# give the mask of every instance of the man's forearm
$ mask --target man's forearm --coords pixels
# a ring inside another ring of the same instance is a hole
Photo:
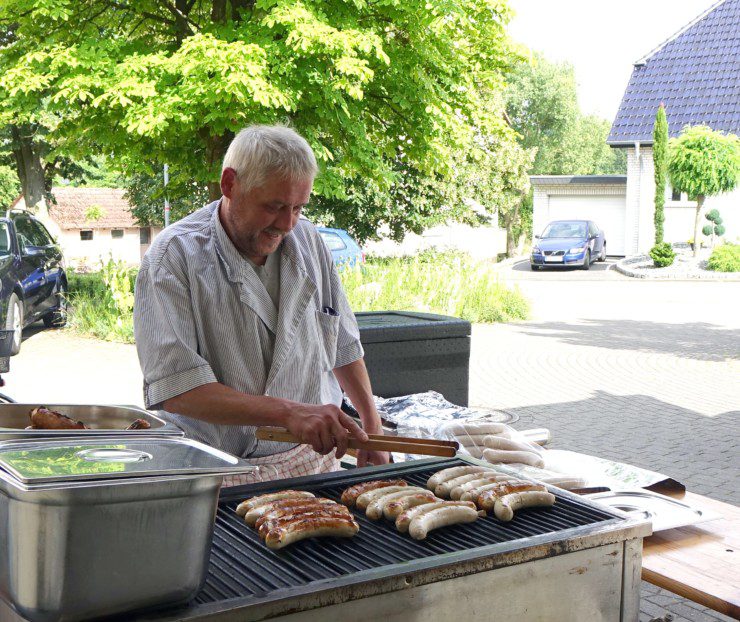
[[[370,379],[363,359],[360,359],[349,364],[333,370],[342,388],[347,394],[355,408],[360,415],[364,430],[369,433],[382,433],[382,425],[374,403]]]
[[[246,394],[219,383],[209,383],[198,387],[165,401],[161,406],[165,410],[212,423],[224,425],[271,426],[286,426],[290,408],[287,400],[271,397]]]

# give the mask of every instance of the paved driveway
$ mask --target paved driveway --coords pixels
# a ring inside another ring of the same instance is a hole
[[[532,320],[523,323],[474,326],[472,341],[470,403],[504,411],[518,417],[517,428],[546,427],[552,431],[552,447],[581,451],[654,469],[682,481],[693,491],[733,503],[740,503],[740,435],[740,317],[737,311],[740,301],[740,287],[737,283],[645,281],[627,278],[601,263],[598,270],[530,272],[527,263],[519,263],[502,272],[502,279],[520,288],[532,302]],[[674,621],[727,619],[644,583],[641,620],[672,614]]]

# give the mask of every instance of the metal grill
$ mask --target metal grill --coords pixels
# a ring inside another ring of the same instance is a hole
[[[302,541],[279,551],[270,551],[235,512],[237,504],[249,496],[274,490],[274,483],[255,486],[227,489],[223,492],[217,515],[208,578],[193,604],[200,605],[234,599],[258,600],[285,590],[304,589],[356,576],[359,581],[361,576],[377,569],[422,560],[443,563],[450,553],[470,552],[472,556],[483,548],[510,542],[512,549],[534,537],[560,532],[564,539],[573,528],[621,520],[615,515],[561,494],[553,508],[536,508],[519,511],[512,522],[502,523],[492,517],[483,518],[471,524],[453,526],[434,531],[423,541],[415,541],[406,534],[399,534],[390,521],[370,521],[360,512],[353,512],[360,525],[360,533],[350,539],[318,539]],[[338,501],[346,486],[371,479],[403,477],[410,485],[425,486],[428,477],[442,468],[467,464],[459,459],[405,463],[358,474],[352,471],[326,476],[304,478],[282,483],[281,488],[298,487]]]
[[[566,253],[565,252],[564,250],[553,251],[545,250],[543,255],[550,256],[562,256]]]

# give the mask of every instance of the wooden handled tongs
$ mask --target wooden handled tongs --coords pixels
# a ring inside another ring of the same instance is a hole
[[[368,434],[368,441],[362,441],[353,436],[349,437],[348,448],[353,449],[360,449],[373,451],[396,452],[400,453],[449,457],[454,457],[459,446],[457,442],[444,440]],[[267,440],[281,442],[302,444],[300,440],[284,428],[274,427],[258,427],[256,431],[256,437],[261,440]]]

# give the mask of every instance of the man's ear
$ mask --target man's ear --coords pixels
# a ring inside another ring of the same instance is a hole
[[[221,177],[220,185],[223,196],[231,200],[234,189],[234,187],[237,182],[237,174],[234,168],[227,167],[223,169]]]

